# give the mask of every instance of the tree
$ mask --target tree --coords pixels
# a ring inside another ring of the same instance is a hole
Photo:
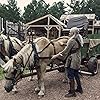
[[[66,12],[65,9],[66,7],[64,5],[64,1],[59,1],[58,3],[54,2],[53,4],[49,9],[49,13],[53,15],[54,16],[59,19],[63,13],[64,14]]]
[[[95,13],[99,18],[100,20],[100,0],[87,0],[87,2],[86,11],[85,9],[86,13]]]
[[[0,4],[0,17],[5,18],[3,19],[7,19],[7,11],[6,6],[7,5],[3,4],[4,5]]]
[[[40,0],[37,2],[36,0],[32,0],[32,2],[31,3],[26,6],[28,7],[24,7],[25,13],[24,11],[22,18],[23,16],[23,20],[25,23],[31,21],[35,19],[43,16],[47,14],[48,14],[48,10],[49,4],[46,4],[44,0]]]
[[[69,5],[67,2],[68,7],[71,9],[71,13],[74,14],[76,14],[85,13],[86,3],[86,1],[84,0],[80,1],[76,0],[71,0],[71,3]]]
[[[20,10],[18,6],[17,8],[17,1],[13,0],[8,0],[8,5],[6,5],[7,15],[7,17],[8,15],[7,20],[15,23],[20,21],[21,19],[20,14]]]
[[[66,7],[64,5],[64,1],[61,1],[57,3],[56,2],[52,4],[54,5],[51,6],[44,1],[45,0],[40,0],[37,2],[36,0],[32,0],[32,1],[28,6],[24,8],[25,12],[23,14],[23,20],[25,23],[33,20],[43,16],[47,14],[51,14],[57,18],[60,18],[61,15],[65,13],[65,9]]]

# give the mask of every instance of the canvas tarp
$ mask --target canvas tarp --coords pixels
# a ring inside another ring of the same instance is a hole
[[[100,44],[100,39],[89,39],[89,48],[93,48],[98,45]]]
[[[67,29],[71,29],[73,27],[78,27],[78,28],[86,30],[88,26],[88,22],[89,24],[87,17],[85,16],[81,16],[77,17],[74,17],[67,20]]]

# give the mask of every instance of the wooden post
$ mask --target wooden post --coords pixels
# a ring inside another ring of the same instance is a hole
[[[57,37],[61,37],[61,27],[59,27],[59,36]]]
[[[49,34],[50,30],[52,27],[50,26],[46,26],[44,27],[47,31],[47,38],[49,38]]]
[[[47,26],[48,24],[47,31],[47,38],[49,38],[49,35],[50,31],[49,33],[50,28],[49,30],[50,21],[50,17],[48,15],[48,21]]]
[[[56,26],[56,28],[59,32],[58,37],[62,36],[61,35],[61,27],[60,26]]]

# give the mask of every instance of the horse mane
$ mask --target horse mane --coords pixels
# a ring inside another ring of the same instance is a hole
[[[13,59],[16,59],[19,63],[19,60],[23,59],[23,63],[25,66],[26,61],[32,50],[32,45],[30,44],[26,44],[17,54],[13,56]]]
[[[0,34],[0,35],[4,40],[7,39],[7,36],[3,34]]]
[[[39,37],[35,39],[34,42],[35,43],[36,43],[40,40],[42,39],[42,40],[50,42],[48,38],[44,37]]]
[[[22,56],[23,58],[23,63],[25,64],[26,61],[28,57],[31,53],[32,49],[32,44],[30,43],[31,44],[27,44],[14,56],[12,57],[16,59],[16,60],[21,58]],[[36,38],[33,42],[36,44],[37,52],[39,52],[39,49],[36,43],[40,41],[41,40],[42,40],[42,44],[46,44],[46,41],[50,42],[49,39],[48,39],[45,37],[38,37],[40,38]]]

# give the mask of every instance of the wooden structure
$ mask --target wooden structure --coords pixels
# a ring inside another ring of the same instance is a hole
[[[100,32],[100,20],[97,20],[95,24],[94,23],[94,28],[95,34],[99,34]]]
[[[44,36],[50,39],[54,39],[60,37],[61,36],[61,32],[64,27],[66,27],[66,25],[53,16],[49,14],[47,15],[32,21],[25,24],[28,28],[27,29],[28,32],[34,32],[34,35],[37,36]]]

